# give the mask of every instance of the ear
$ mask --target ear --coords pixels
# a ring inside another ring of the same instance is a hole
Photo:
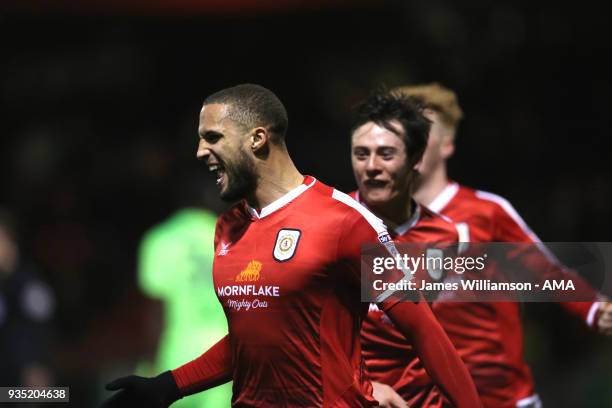
[[[454,154],[455,147],[454,140],[454,135],[450,134],[445,136],[441,146],[440,147],[440,153],[442,158],[446,160]]]
[[[410,172],[408,176],[409,184],[413,186],[417,179],[421,174],[420,171],[422,164],[422,160],[418,161],[413,167],[412,171]]]
[[[251,150],[255,153],[255,152],[259,151],[266,146],[267,146],[270,140],[270,135],[266,128],[262,127],[258,127],[253,129],[250,138],[250,146]]]
[[[436,120],[436,111],[430,108],[425,107],[422,111],[423,116],[424,116],[429,120],[432,122]]]
[[[418,162],[414,164],[413,169],[415,171],[418,173],[419,173],[422,167],[423,163],[423,158],[421,158]]]

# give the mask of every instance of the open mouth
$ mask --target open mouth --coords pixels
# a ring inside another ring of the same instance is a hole
[[[386,186],[387,185],[387,181],[374,179],[368,179],[364,181],[364,185],[369,188],[382,188]]]
[[[209,167],[208,165],[210,171],[215,173],[216,175],[216,183],[218,186],[222,185],[224,178],[226,174],[224,168],[224,167],[217,163],[213,164],[209,164]]]

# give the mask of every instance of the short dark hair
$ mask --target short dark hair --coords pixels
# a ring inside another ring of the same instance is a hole
[[[365,123],[372,122],[387,129],[402,138],[404,142],[408,159],[410,165],[417,163],[422,157],[426,147],[431,123],[423,114],[423,108],[412,98],[396,92],[376,91],[357,107],[351,130],[351,134]],[[403,129],[399,131],[390,123],[394,121],[399,122]]]
[[[204,105],[219,103],[220,104],[227,104],[230,108],[229,117],[240,124],[244,127],[249,129],[259,126],[266,127],[271,134],[271,141],[278,144],[284,142],[285,137],[288,126],[288,119],[286,109],[280,100],[273,92],[262,86],[254,84],[243,84],[221,90],[207,97],[204,102]]]

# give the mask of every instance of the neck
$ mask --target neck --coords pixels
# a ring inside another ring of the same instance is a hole
[[[370,208],[378,217],[382,218],[389,229],[393,229],[398,226],[404,223],[409,219],[410,219],[414,211],[413,204],[411,197],[411,191],[409,191],[404,194],[399,195],[393,199],[387,202],[382,206],[378,207],[374,206]]]
[[[413,197],[418,202],[426,206],[430,205],[433,200],[442,192],[449,182],[447,174],[446,164],[444,161],[429,177],[420,180],[419,185]]]
[[[304,177],[297,169],[286,150],[276,151],[278,150],[271,151],[268,157],[258,163],[258,172],[259,176],[256,190],[252,196],[247,197],[247,201],[250,206],[254,208],[262,208],[267,206],[303,183]]]

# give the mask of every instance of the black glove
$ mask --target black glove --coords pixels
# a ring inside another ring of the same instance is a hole
[[[110,391],[119,391],[102,403],[101,408],[126,408],[130,407],[155,408],[166,408],[175,401],[181,398],[179,389],[170,371],[166,371],[156,377],[150,378],[146,378],[133,375],[119,378],[106,385],[106,389]]]

